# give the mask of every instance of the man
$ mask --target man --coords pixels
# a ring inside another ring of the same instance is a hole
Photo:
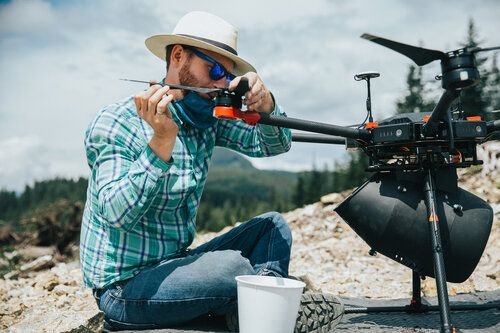
[[[212,115],[214,104],[210,95],[171,89],[170,85],[234,89],[243,77],[247,78],[250,89],[245,95],[245,103],[248,110],[284,115],[266,86],[250,64],[237,55],[237,31],[228,23],[216,16],[202,12],[191,12],[180,19],[172,34],[152,36],[146,40],[147,49],[168,63],[164,86],[157,85],[101,110],[86,132],[85,145],[91,173],[81,234],[80,256],[85,286],[92,287],[100,309],[105,313],[106,327],[113,329],[145,329],[177,325],[206,314],[225,315],[235,330],[236,288],[235,276],[253,274],[287,277],[292,239],[290,229],[280,214],[272,212],[256,217],[225,234],[195,249],[188,249],[195,235],[195,219],[214,146],[223,146],[254,157],[272,156],[290,150],[291,135],[288,129],[262,125],[250,126],[241,122],[215,119]],[[328,307],[335,320],[341,317],[341,307],[336,299],[321,297],[317,301]],[[310,307],[316,303],[310,296],[306,301]]]

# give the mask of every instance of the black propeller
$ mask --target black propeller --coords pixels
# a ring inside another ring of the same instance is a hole
[[[151,85],[156,84],[158,84],[162,86],[168,85],[171,89],[176,89],[187,90],[196,92],[201,93],[209,93],[222,91],[222,89],[220,88],[204,88],[194,87],[179,85],[173,85],[165,84],[161,82],[155,82],[139,80],[127,79],[120,79],[120,80],[132,82],[142,83],[146,83]]]
[[[151,85],[156,84],[163,86],[168,85],[172,89],[178,89],[192,91],[200,93],[209,93],[226,91],[230,92],[225,88],[211,88],[195,87],[180,85],[175,85],[167,84],[160,82],[156,82],[140,80],[128,79],[120,79],[120,80],[132,82],[142,83],[146,83]],[[237,95],[243,96],[250,88],[248,83],[248,79],[246,77],[242,77],[233,92]]]
[[[500,46],[495,46],[497,47],[493,47],[483,48],[477,47],[469,49],[468,50],[469,52],[474,53],[488,51],[495,50],[499,50],[500,48]]]
[[[381,45],[387,47],[408,57],[414,61],[417,65],[422,66],[431,62],[435,60],[442,60],[446,57],[445,53],[440,51],[422,48],[423,47],[417,47],[393,41],[373,35],[365,33],[360,37]]]
[[[475,57],[475,53],[500,49],[500,46],[486,48],[472,47],[467,47],[444,53],[445,52],[418,47],[413,46],[393,41],[373,35],[365,33],[360,37],[389,48],[408,57],[414,61],[417,65],[422,66],[436,60],[441,60],[442,80],[442,85],[444,89],[458,90],[466,88],[479,82],[480,75],[476,65]]]

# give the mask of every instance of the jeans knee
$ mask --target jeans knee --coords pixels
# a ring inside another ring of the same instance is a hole
[[[248,258],[243,257],[240,251],[232,250],[223,250],[225,251],[220,251],[222,255],[220,259],[224,262],[224,267],[228,270],[227,275],[231,276],[246,275],[251,275],[256,274]]]
[[[261,217],[266,219],[270,221],[274,224],[274,228],[278,229],[280,233],[286,242],[291,246],[292,240],[292,235],[291,230],[287,222],[281,214],[277,212],[271,211],[273,212],[268,212],[261,215]]]

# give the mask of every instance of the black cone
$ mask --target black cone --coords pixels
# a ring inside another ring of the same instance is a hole
[[[423,175],[415,173],[409,178],[402,180],[393,173],[376,175],[361,186],[340,204],[335,210],[367,244],[377,251],[415,270],[421,275],[434,277],[433,259],[423,188]],[[440,186],[448,189],[437,189],[436,196],[447,281],[452,282],[463,282],[471,275],[478,263],[486,245],[491,229],[493,218],[492,208],[483,200],[469,192],[457,187],[455,178],[455,186]],[[448,178],[436,176],[436,180]]]

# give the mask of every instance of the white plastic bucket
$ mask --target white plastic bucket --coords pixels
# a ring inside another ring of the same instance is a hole
[[[300,281],[278,277],[251,275],[236,276],[237,286],[239,327],[240,333],[293,333],[300,303],[301,297],[305,284]]]

